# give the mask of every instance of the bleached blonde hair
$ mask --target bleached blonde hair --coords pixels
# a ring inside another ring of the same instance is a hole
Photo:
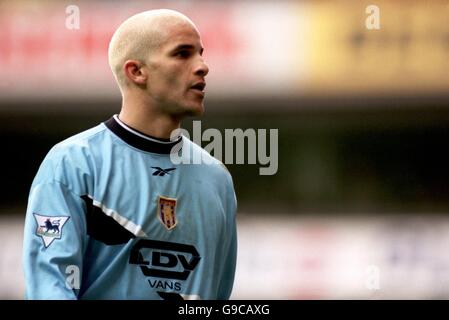
[[[127,84],[127,79],[123,71],[123,66],[127,60],[131,59],[145,62],[154,50],[160,47],[163,41],[167,25],[179,22],[186,22],[194,25],[192,21],[180,12],[167,9],[158,9],[139,13],[130,17],[119,26],[113,35],[109,44],[108,53],[109,64],[119,87],[122,93],[124,88]]]

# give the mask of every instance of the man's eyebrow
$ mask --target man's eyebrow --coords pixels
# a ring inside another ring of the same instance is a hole
[[[183,50],[194,50],[195,48],[195,46],[194,45],[186,44],[181,44],[177,46],[171,51],[174,52],[175,52]],[[204,50],[204,49],[202,46],[200,49],[200,53],[202,54]]]

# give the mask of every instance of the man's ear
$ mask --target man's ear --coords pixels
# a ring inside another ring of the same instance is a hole
[[[133,83],[134,83],[139,86],[147,84],[146,83],[147,79],[147,75],[144,69],[143,70],[144,65],[142,62],[135,60],[127,60],[123,66],[126,77],[128,79]]]

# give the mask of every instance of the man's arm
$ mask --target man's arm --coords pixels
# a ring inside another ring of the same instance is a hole
[[[232,291],[234,283],[235,273],[236,268],[237,248],[237,237],[235,223],[233,229],[229,237],[229,244],[226,256],[224,260],[224,267],[221,280],[218,294],[217,299],[222,300],[226,300],[230,298]]]
[[[228,220],[226,226],[225,239],[222,243],[226,244],[225,250],[225,256],[221,279],[217,297],[220,300],[226,300],[230,298],[232,291],[234,282],[237,256],[237,236],[236,221],[237,201],[233,186],[232,179],[229,174],[230,181],[228,185],[227,196],[226,200],[227,216]]]
[[[82,277],[83,254],[85,242],[85,206],[81,198],[75,194],[66,186],[56,181],[35,182],[32,187],[29,198],[24,231],[23,259],[26,289],[25,298],[30,299],[77,299]]]

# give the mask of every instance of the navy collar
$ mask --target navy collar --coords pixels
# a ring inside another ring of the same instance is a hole
[[[178,143],[182,143],[182,136],[179,136],[176,140],[172,141],[166,139],[162,139],[150,136],[143,133],[135,129],[130,127],[119,120],[117,115],[115,115],[106,121],[104,123],[108,129],[109,129],[125,142],[130,145],[141,150],[153,153],[164,154],[170,154],[173,149]]]

